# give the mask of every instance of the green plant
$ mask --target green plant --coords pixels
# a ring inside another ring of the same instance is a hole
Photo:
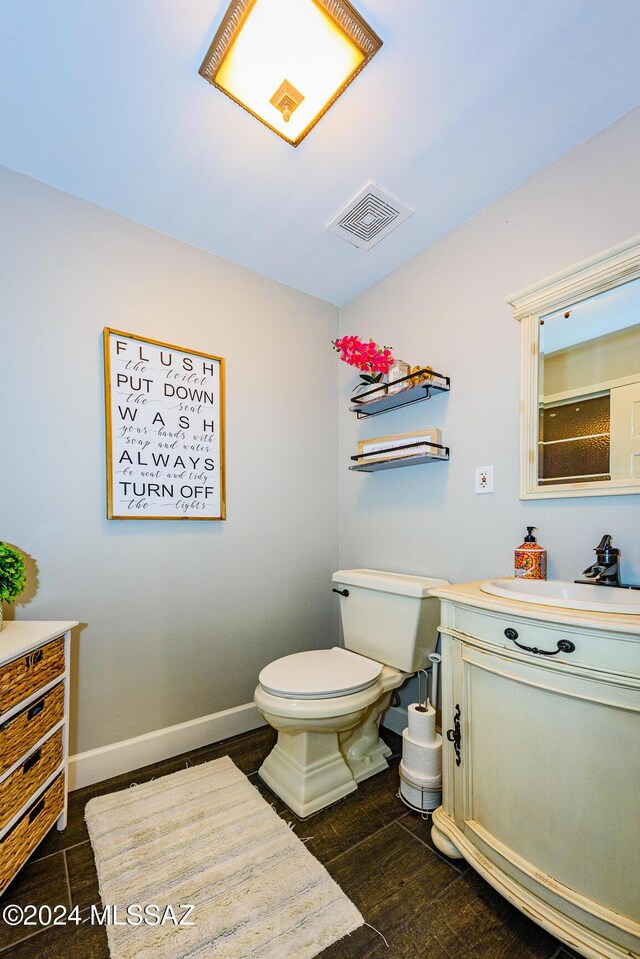
[[[5,600],[11,604],[24,589],[26,584],[26,571],[24,559],[21,553],[6,543],[0,542],[0,601]]]

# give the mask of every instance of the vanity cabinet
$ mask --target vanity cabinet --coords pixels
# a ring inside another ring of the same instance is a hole
[[[480,874],[517,907],[585,957],[617,959],[640,955],[640,835],[638,807],[640,790],[640,616],[579,612],[498,599],[481,592],[477,583],[434,590],[441,600],[443,765],[443,805],[434,813],[432,837],[436,846],[448,856],[464,857]]]
[[[70,631],[77,622],[36,622],[6,622],[0,634],[0,894],[4,890],[55,822],[60,830],[66,826],[67,796],[69,671],[69,651]]]

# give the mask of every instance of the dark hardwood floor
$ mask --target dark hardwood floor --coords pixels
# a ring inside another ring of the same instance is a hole
[[[177,771],[185,766],[229,755],[282,817],[294,823],[295,831],[362,912],[366,921],[385,937],[366,925],[321,953],[321,959],[568,959],[574,954],[505,901],[462,860],[449,860],[434,850],[430,837],[430,822],[407,809],[397,797],[399,736],[382,731],[394,751],[389,770],[361,784],[357,792],[305,821],[299,821],[259,779],[257,769],[276,739],[272,729],[264,728],[71,793],[68,825],[64,832],[52,830],[2,896],[0,910],[8,904],[63,905],[68,909],[77,906],[83,918],[100,899],[93,856],[84,820],[84,806],[90,798]],[[0,924],[0,958],[9,959],[110,959],[104,927],[88,924],[38,928],[6,925]]]

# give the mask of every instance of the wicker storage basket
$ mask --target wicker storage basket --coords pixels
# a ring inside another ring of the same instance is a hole
[[[64,809],[64,775],[62,771],[51,785],[32,805],[0,841],[0,892],[2,892],[15,873],[22,865]]]
[[[29,705],[0,725],[0,775],[8,769],[57,723],[64,718],[64,683],[61,682],[42,697]]]
[[[63,755],[62,728],[55,733],[36,750],[0,784],[0,830],[4,827],[32,794],[40,787],[62,762]]]
[[[5,712],[60,675],[64,672],[64,638],[60,637],[0,667],[0,715]]]

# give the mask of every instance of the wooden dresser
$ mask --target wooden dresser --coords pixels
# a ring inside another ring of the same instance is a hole
[[[68,669],[70,631],[77,622],[60,622],[10,621],[0,632],[0,895],[56,821],[59,830],[66,826],[67,793],[69,673]]]

